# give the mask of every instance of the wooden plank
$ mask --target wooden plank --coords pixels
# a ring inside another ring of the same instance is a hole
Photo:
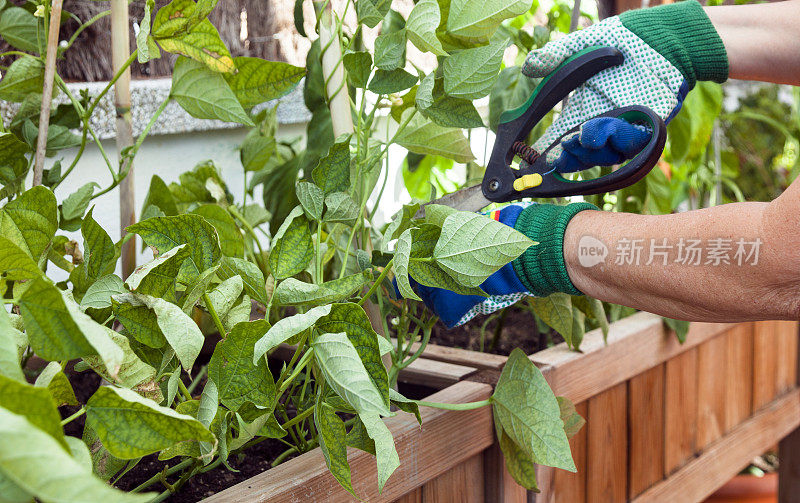
[[[701,450],[724,434],[725,430],[725,414],[726,380],[720,377],[727,376],[727,334],[722,334],[698,346],[697,355],[697,449]]]
[[[640,494],[664,477],[664,389],[665,369],[664,365],[660,365],[635,377],[628,381],[629,460],[628,465],[628,497],[632,498]]]
[[[696,448],[697,374],[697,350],[693,349],[666,362],[665,369],[665,407],[664,422],[665,426],[664,465],[665,474],[669,474],[684,464],[694,455]]]
[[[407,367],[401,371],[398,377],[398,381],[411,384],[423,385],[429,387],[437,389],[442,389],[452,385],[462,380],[477,371],[475,367],[470,367],[449,363],[430,360],[423,358],[418,358]]]
[[[749,417],[752,413],[753,373],[753,323],[742,323],[730,329],[728,333],[726,377],[725,422],[725,431],[729,431]]]
[[[489,502],[506,503],[527,503],[527,490],[518,484],[507,471],[504,456],[497,442],[488,449],[483,453],[484,481],[484,490],[483,501]]]
[[[396,500],[394,503],[423,503],[422,494],[422,488],[418,488],[411,492]]]
[[[797,378],[798,330],[798,323],[794,321],[774,321],[777,333],[777,343],[778,349],[777,363],[776,390],[779,395],[795,387]]]
[[[588,414],[589,420],[587,434],[587,471],[586,494],[588,503],[611,503],[627,501],[626,486],[627,471],[623,468],[627,465],[627,443],[626,384],[622,383],[590,399],[588,403]]]
[[[348,449],[348,458],[353,476],[353,486],[361,500],[373,502],[391,502],[403,496],[486,449],[494,442],[491,409],[487,407],[466,411],[445,411],[440,409],[422,408],[423,424],[419,425],[411,414],[400,414],[385,420],[394,437],[400,460],[400,466],[385,485],[382,495],[378,493],[375,457],[357,449]],[[204,500],[208,503],[286,503],[299,501],[332,502],[354,501],[352,497],[338,484],[328,470],[320,449],[315,449],[289,462],[280,465]],[[490,385],[464,381],[431,395],[428,400],[438,402],[460,403],[483,400],[491,395],[492,389]]]
[[[779,458],[780,462],[778,472],[779,485],[778,488],[778,503],[796,503],[798,495],[800,495],[800,428],[797,428],[780,442],[779,447]]]
[[[800,425],[800,391],[795,390],[779,398],[736,427],[732,431],[709,446],[705,451],[667,479],[653,487],[634,500],[633,503],[658,503],[668,501],[675,501],[676,495],[680,495],[680,501],[701,501],[725,483],[751,462],[754,457],[762,453],[778,439],[784,437]],[[797,501],[795,492],[794,498],[786,501]]]
[[[577,434],[570,439],[570,445],[577,472],[573,473],[563,470],[555,470],[554,476],[553,499],[556,503],[583,503],[586,499],[587,447],[587,435],[588,427],[586,424]],[[584,402],[576,405],[577,412],[588,421],[588,402]]]
[[[730,328],[732,324],[716,323],[692,323],[685,343],[681,345],[671,331],[665,330],[661,318],[653,314],[640,312],[613,324],[608,339],[608,345],[604,344],[601,331],[594,330],[586,334],[579,353],[569,350],[564,343],[531,355],[530,359],[540,366],[553,366],[548,381],[557,395],[566,396],[576,403],[581,402],[693,348]]]
[[[771,402],[777,394],[777,365],[779,346],[778,348],[777,327],[774,321],[754,323],[754,359],[753,382],[753,409],[757,410]]]
[[[423,356],[427,359],[463,365],[480,369],[493,369],[497,370],[501,369],[507,360],[506,356],[438,345],[429,343],[426,347]],[[414,343],[411,349],[412,353],[419,348],[419,343]]]
[[[429,503],[472,502],[483,501],[484,493],[484,479],[483,456],[479,454],[472,457],[427,483],[422,488],[422,501]]]

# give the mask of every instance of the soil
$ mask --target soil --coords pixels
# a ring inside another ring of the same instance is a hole
[[[479,315],[469,322],[461,326],[449,329],[440,321],[435,324],[430,340],[431,343],[443,346],[480,351],[482,338],[485,352],[503,355],[509,355],[513,349],[518,347],[524,350],[526,354],[532,354],[564,341],[557,332],[550,330],[540,333],[533,315],[529,311],[517,306],[512,306],[505,309],[504,314]]]

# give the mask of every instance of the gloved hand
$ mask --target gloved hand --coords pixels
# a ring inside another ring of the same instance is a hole
[[[412,280],[412,286],[430,309],[434,311],[449,328],[464,324],[478,314],[488,314],[508,306],[528,295],[543,297],[556,292],[564,292],[573,295],[581,295],[569,279],[563,255],[563,242],[565,230],[571,218],[580,211],[588,209],[597,209],[594,205],[587,203],[575,203],[564,206],[547,204],[518,203],[510,205],[488,214],[493,218],[516,229],[538,243],[527,250],[519,257],[489,277],[481,286],[490,297],[462,295],[446,290],[422,285]]]
[[[650,107],[667,123],[677,114],[685,97],[698,81],[709,80],[723,83],[728,77],[728,59],[723,43],[698,1],[691,0],[652,8],[629,11],[553,41],[529,54],[521,72],[530,77],[543,77],[552,72],[563,60],[586,47],[598,45],[617,47],[626,58],[621,65],[602,71],[577,89],[570,97],[560,116],[533,146],[541,152],[568,130],[592,117],[616,108],[637,104]],[[630,134],[630,128],[620,124],[625,121],[615,120],[618,124],[610,135],[598,137],[605,143],[595,142],[591,148],[592,160],[586,158],[587,151],[574,148],[576,140],[583,145],[583,140],[570,139],[549,151],[547,160],[560,172],[577,171],[576,157],[584,167],[590,167],[595,159],[614,159],[621,152],[629,159],[639,150],[625,151],[614,147],[626,143],[619,139],[620,134]],[[563,157],[561,147],[571,153]]]

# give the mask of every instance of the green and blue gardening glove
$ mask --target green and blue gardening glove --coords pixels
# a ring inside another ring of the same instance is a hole
[[[514,228],[538,243],[528,249],[519,257],[489,277],[481,286],[489,297],[456,294],[448,290],[423,285],[411,280],[412,286],[428,307],[450,328],[463,324],[479,314],[488,314],[508,306],[529,295],[543,297],[556,292],[564,292],[573,295],[581,295],[568,277],[563,252],[563,243],[566,227],[573,216],[586,209],[597,209],[594,205],[587,203],[576,203],[565,205],[518,203],[488,213],[490,217]]]
[[[578,171],[604,162],[607,166],[632,157],[639,151],[633,147],[620,149],[619,145],[629,145],[630,140],[641,141],[640,135],[620,120],[611,120],[602,128],[593,126],[587,119],[616,108],[633,105],[643,105],[649,107],[668,123],[678,112],[685,97],[698,81],[724,82],[728,75],[727,55],[722,41],[700,4],[694,0],[627,12],[550,42],[529,54],[521,72],[530,77],[545,77],[571,55],[590,46],[611,46],[620,50],[625,58],[621,65],[602,71],[578,88],[569,98],[559,117],[533,146],[541,152],[574,126],[586,122],[582,131],[564,141],[548,153],[548,162],[561,172]],[[611,134],[595,134],[610,127],[615,130]]]

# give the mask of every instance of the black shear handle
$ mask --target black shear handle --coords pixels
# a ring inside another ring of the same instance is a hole
[[[609,174],[594,179],[573,181],[565,179],[561,174],[554,172],[542,178],[542,183],[535,187],[518,192],[515,198],[526,197],[542,198],[578,195],[589,195],[613,191],[630,186],[644,178],[657,163],[663,151],[667,135],[665,122],[649,108],[644,106],[635,105],[615,109],[595,117],[613,117],[622,119],[630,123],[643,125],[650,131],[650,138],[648,142],[633,159]],[[567,132],[549,147],[529,169],[518,172],[521,176],[535,171],[541,173],[552,170],[546,165],[546,152],[560,143],[563,138],[578,131],[580,124]]]

